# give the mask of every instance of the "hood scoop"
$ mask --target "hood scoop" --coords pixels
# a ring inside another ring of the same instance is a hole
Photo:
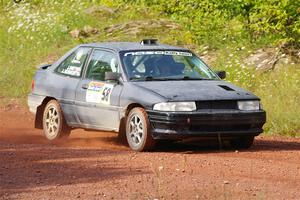
[[[218,85],[218,86],[227,91],[235,91],[235,90],[225,85]]]

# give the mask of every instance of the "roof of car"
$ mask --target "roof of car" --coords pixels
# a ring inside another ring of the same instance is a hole
[[[138,43],[136,42],[103,42],[99,43],[92,43],[79,45],[82,46],[97,47],[101,48],[105,48],[117,51],[137,50],[179,50],[189,50],[186,48],[182,47],[174,46],[163,44],[158,44],[160,43],[150,45]]]

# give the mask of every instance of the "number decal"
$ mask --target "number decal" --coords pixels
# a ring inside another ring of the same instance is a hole
[[[109,99],[111,91],[111,88],[104,87],[106,88],[103,89],[101,101],[103,101],[107,102]]]

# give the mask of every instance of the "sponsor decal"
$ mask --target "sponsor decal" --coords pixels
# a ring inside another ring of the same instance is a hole
[[[86,94],[86,102],[99,103],[106,104],[110,104],[110,97],[113,90],[114,86],[113,84],[109,84],[100,82],[91,81],[88,86],[88,88]]]
[[[73,66],[69,66],[65,69],[61,71],[63,72],[60,72],[68,75],[75,76],[79,77],[81,72],[81,68],[79,67]]]

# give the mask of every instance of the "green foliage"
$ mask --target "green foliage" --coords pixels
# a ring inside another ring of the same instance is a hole
[[[263,37],[272,37],[275,44],[281,42],[289,42],[299,44],[300,42],[300,1],[286,0],[225,0],[204,0],[200,1],[182,0],[181,1],[175,0],[140,0],[136,1],[130,0],[119,0],[120,3],[151,7],[179,21],[183,24],[192,32],[199,44],[203,42],[216,44],[217,42],[222,43],[222,38],[226,37],[247,36],[247,39],[251,42],[261,39]],[[242,25],[243,29],[235,30],[241,33],[241,35],[237,35],[229,31],[227,27],[233,21],[237,21]]]
[[[86,18],[82,12],[84,5],[81,1],[73,1],[72,3],[63,1],[49,1],[44,1],[44,5],[40,7],[41,1],[35,1],[32,3],[22,3],[16,4],[11,1],[6,4],[0,11],[0,51],[1,49],[0,72],[1,96],[23,96],[27,93],[30,86],[28,84],[31,80],[36,66],[41,62],[41,57],[46,57],[49,53],[53,52],[55,48],[62,46],[70,28],[81,26],[86,22]],[[12,87],[12,80],[16,81]],[[8,91],[7,88],[14,88]],[[76,5],[80,5],[80,10]]]

